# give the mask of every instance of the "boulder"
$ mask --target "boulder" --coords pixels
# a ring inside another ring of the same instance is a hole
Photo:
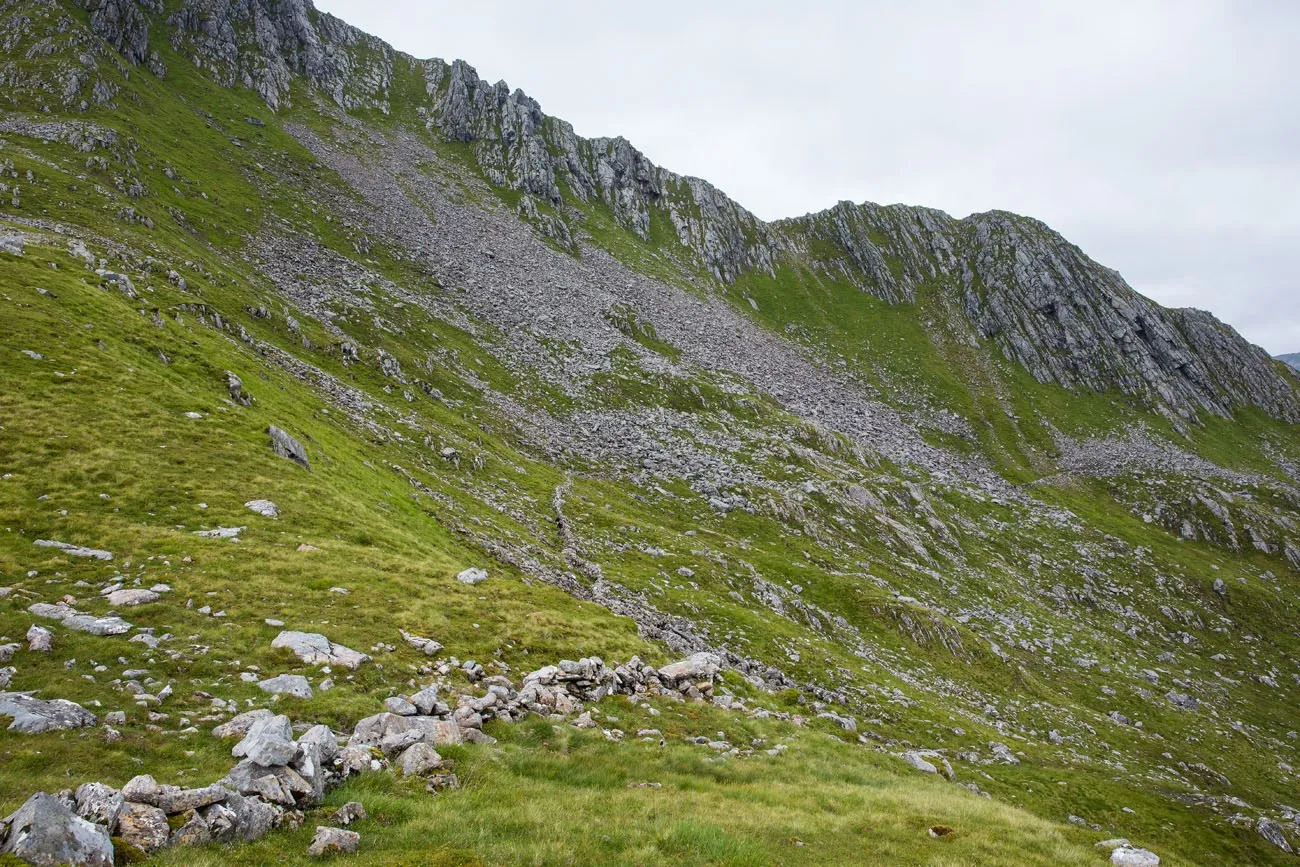
[[[25,636],[28,643],[28,650],[32,652],[48,653],[52,651],[53,634],[47,629],[38,625],[32,625],[27,632]]]
[[[470,567],[457,574],[456,578],[459,582],[470,585],[475,585],[488,580],[489,576],[485,569],[474,567]]]
[[[160,594],[154,591],[145,589],[119,589],[106,595],[107,602],[113,607],[130,607],[155,602],[160,598]]]
[[[421,742],[415,744],[404,751],[399,760],[399,765],[403,776],[421,776],[441,767],[443,760],[433,747],[426,743]]]
[[[1160,860],[1156,854],[1145,849],[1122,846],[1111,851],[1110,863],[1116,867],[1158,867]]]
[[[369,660],[369,656],[332,642],[323,634],[292,631],[283,631],[272,641],[272,647],[289,649],[307,664],[337,665],[352,669],[358,668],[362,662]]]
[[[277,455],[295,462],[310,470],[310,462],[305,448],[293,437],[275,425],[270,425],[266,431],[270,437],[272,450]]]
[[[0,716],[14,717],[8,730],[28,734],[95,726],[98,721],[96,716],[74,702],[62,699],[46,701],[36,699],[25,693],[0,693]]]
[[[77,815],[89,821],[108,827],[113,827],[125,803],[123,796],[118,790],[98,782],[91,782],[78,786],[74,794]]]
[[[263,499],[256,499],[248,501],[244,504],[247,508],[264,517],[273,518],[278,517],[280,512],[278,507],[274,502]]]
[[[684,660],[666,665],[658,670],[659,678],[666,683],[675,684],[683,682],[712,681],[721,668],[722,660],[715,654],[706,652],[694,653]]]
[[[428,656],[434,656],[443,649],[443,645],[435,640],[429,638],[413,635],[404,631],[400,631],[404,640],[412,647]]]
[[[328,854],[351,854],[357,851],[360,838],[358,833],[347,830],[323,826],[318,826],[314,837],[306,852],[312,856],[320,856]]]
[[[166,814],[161,809],[147,805],[128,801],[120,812],[116,829],[116,834],[128,843],[147,853],[151,853],[166,846],[169,840],[171,831]]]
[[[113,553],[104,550],[94,549],[54,540],[36,539],[33,544],[40,547],[46,547],[58,549],[69,556],[93,558],[106,561],[113,559]]]
[[[10,830],[0,853],[10,855],[34,865],[57,865],[72,864],[81,867],[114,867],[113,845],[108,830],[75,815],[63,801],[48,793],[36,793],[3,822]]]
[[[360,720],[348,742],[349,746],[379,747],[387,752],[408,747],[419,741],[435,746],[462,743],[464,738],[460,728],[453,722],[418,716],[402,716],[385,712]]]
[[[263,680],[258,682],[258,687],[266,693],[276,695],[288,695],[300,698],[309,698],[313,697],[313,691],[307,678],[301,675],[282,674],[275,677]]]
[[[245,736],[232,750],[232,756],[246,758],[260,765],[268,767],[285,765],[292,761],[298,750],[298,745],[294,742],[291,724],[287,716],[279,715],[266,719],[261,719],[254,723]]]
[[[169,846],[184,846],[188,847],[205,845],[212,842],[213,838],[207,822],[198,811],[194,810],[182,815],[183,823],[172,832],[169,842]]]
[[[1288,853],[1293,851],[1278,822],[1268,817],[1260,817],[1256,824],[1256,830],[1263,838],[1277,847]]]
[[[345,804],[336,811],[333,816],[333,820],[344,826],[349,825],[353,822],[367,819],[368,815],[364,807],[360,802],[354,801],[350,801]]]
[[[915,751],[908,751],[902,754],[903,760],[908,763],[911,767],[919,771],[930,774],[938,774],[938,768]]]
[[[219,738],[224,738],[245,735],[257,721],[270,718],[275,715],[270,710],[260,708],[240,714],[228,721],[215,727],[212,733]]]
[[[434,714],[438,705],[438,688],[434,685],[430,685],[417,692],[410,697],[410,701],[415,707],[418,713],[426,716]]]

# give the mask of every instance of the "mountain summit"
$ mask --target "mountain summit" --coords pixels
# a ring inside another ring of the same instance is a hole
[[[841,202],[819,213],[765,223],[706,181],[661,169],[623,138],[583,138],[521,91],[482,81],[469,63],[414,59],[300,0],[11,0],[0,7],[0,358],[0,716],[0,853],[26,863],[311,863],[316,854],[356,852],[360,863],[843,864],[1288,864],[1298,843],[1296,703],[1300,688],[1300,376],[1205,311],[1163,309],[1038,220],[998,211],[958,219],[925,207]]]

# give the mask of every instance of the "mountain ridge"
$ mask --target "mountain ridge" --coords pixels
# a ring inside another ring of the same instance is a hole
[[[804,216],[764,222],[704,179],[681,176],[657,166],[623,137],[581,139],[568,122],[546,115],[536,100],[502,81],[491,86],[464,60],[416,59],[304,2],[239,4],[212,0],[188,0],[164,19],[170,42],[224,86],[248,85],[275,111],[287,104],[295,72],[344,110],[372,109],[388,114],[402,66],[424,82],[415,112],[449,141],[469,145],[488,180],[523,195],[517,207],[545,234],[574,251],[574,234],[581,231],[568,203],[602,202],[619,225],[649,242],[654,219],[657,240],[680,245],[714,278],[728,285],[751,271],[773,274],[781,262],[796,256],[819,270],[833,271],[886,301],[911,300],[923,284],[940,283],[956,295],[976,334],[1025,367],[1039,381],[1092,390],[1116,387],[1185,422],[1204,412],[1227,417],[1235,408],[1254,405],[1286,421],[1300,420],[1300,395],[1265,355],[1211,315],[1166,310],[1133,290],[1116,272],[1099,265],[1040,221],[996,210],[957,219],[933,208],[842,203]],[[127,0],[90,4],[92,28],[136,64],[148,64],[149,15],[160,15],[161,6]]]

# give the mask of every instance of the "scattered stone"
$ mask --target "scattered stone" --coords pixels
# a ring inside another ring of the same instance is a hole
[[[1124,846],[1112,850],[1110,859],[1110,863],[1116,867],[1157,867],[1160,863],[1159,857],[1149,850]]]
[[[235,539],[247,528],[244,526],[237,527],[220,527],[210,530],[200,531],[196,531],[195,535],[206,538]]]
[[[33,865],[52,865],[73,864],[79,867],[114,867],[113,845],[107,829],[75,815],[66,803],[54,796],[46,793],[36,793],[2,823],[10,830],[0,853],[12,855]]]
[[[113,553],[104,550],[94,549],[51,540],[38,539],[33,542],[36,546],[59,549],[70,556],[92,558],[107,561],[113,559]]]
[[[74,794],[77,814],[87,820],[110,828],[114,826],[125,802],[121,793],[109,786],[96,782],[79,785]]]
[[[159,593],[152,590],[140,589],[120,589],[107,594],[105,598],[109,604],[115,607],[132,607],[157,601],[160,597]]]
[[[428,656],[435,656],[443,649],[443,645],[435,640],[428,638],[413,635],[401,630],[401,635],[408,645],[422,652]]]
[[[311,698],[314,694],[307,677],[300,675],[283,674],[278,676],[260,681],[257,684],[260,689],[270,694],[277,695],[288,695],[300,698]]]
[[[96,726],[97,717],[75,702],[63,699],[39,700],[26,693],[0,693],[0,716],[14,717],[8,729],[15,732],[29,734]]]
[[[231,371],[226,371],[227,388],[230,398],[234,403],[245,406],[251,405],[252,401],[252,397],[244,391],[243,384],[241,378]]]
[[[908,751],[902,754],[902,759],[915,769],[924,773],[933,774],[938,774],[938,768],[915,751]]]
[[[327,854],[351,854],[356,852],[359,844],[360,836],[355,832],[342,829],[323,826],[318,826],[314,837],[306,852],[312,856],[319,856]]]
[[[369,656],[332,642],[322,634],[286,631],[280,633],[272,642],[272,648],[286,648],[291,650],[303,661],[309,664],[338,665],[351,669],[357,669],[362,662],[369,660]]]
[[[245,736],[232,750],[232,756],[245,758],[265,767],[286,765],[297,755],[298,747],[293,738],[292,728],[288,716],[279,715],[268,718],[261,719],[254,723]]]
[[[345,804],[336,811],[333,815],[333,820],[342,825],[346,826],[351,824],[356,821],[361,821],[368,818],[367,812],[362,804],[356,801],[350,801]]]
[[[1268,842],[1288,853],[1292,853],[1292,848],[1284,835],[1280,823],[1268,817],[1260,817],[1256,824],[1256,831]]]
[[[470,567],[457,574],[456,578],[459,582],[470,585],[474,585],[487,581],[489,576],[485,569],[474,567]]]
[[[248,501],[244,505],[250,510],[264,517],[273,518],[278,517],[280,511],[278,507],[274,502],[263,499],[256,499]]]
[[[28,650],[32,652],[50,653],[52,649],[53,634],[48,630],[38,625],[32,625],[27,632],[25,637],[28,642]]]
[[[267,432],[271,439],[272,448],[274,453],[285,458],[293,461],[310,470],[310,463],[306,450],[297,440],[275,425],[269,425]]]

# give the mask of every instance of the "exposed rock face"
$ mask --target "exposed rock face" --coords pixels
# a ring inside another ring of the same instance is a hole
[[[90,0],[93,30],[130,63],[143,63],[150,26],[166,28],[174,47],[222,85],[253,88],[273,110],[285,105],[294,74],[341,107],[388,110],[394,73],[418,73],[426,85],[414,107],[430,131],[470,146],[489,181],[525,194],[518,211],[540,231],[572,250],[579,228],[560,190],[567,189],[580,206],[606,210],[619,225],[654,243],[669,245],[724,283],[751,271],[772,272],[783,262],[796,262],[840,277],[892,303],[911,300],[925,283],[946,289],[977,334],[1040,380],[1080,389],[1119,388],[1178,418],[1191,419],[1205,412],[1226,416],[1238,407],[1255,406],[1288,421],[1300,421],[1300,382],[1208,313],[1165,309],[1134,292],[1117,273],[1099,265],[1040,222],[997,211],[957,220],[935,209],[843,203],[819,213],[767,225],[705,181],[679,176],[656,166],[623,138],[581,139],[565,121],[544,115],[537,101],[501,82],[489,85],[465,61],[416,60],[300,0],[187,0],[163,22],[159,0]],[[308,466],[302,447],[272,431],[278,452]]]

